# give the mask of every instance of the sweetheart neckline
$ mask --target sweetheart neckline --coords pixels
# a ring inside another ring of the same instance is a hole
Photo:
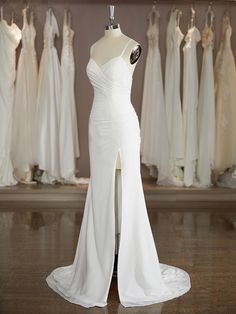
[[[116,56],[114,57],[113,57],[106,62],[104,63],[103,63],[100,67],[97,63],[91,56],[89,60],[90,61],[92,60],[100,71],[102,72],[103,65],[104,66],[108,64],[115,59],[120,59],[118,58],[122,59],[126,66],[129,73],[132,79],[132,74],[130,69],[129,68],[127,64],[123,58],[122,56]]]

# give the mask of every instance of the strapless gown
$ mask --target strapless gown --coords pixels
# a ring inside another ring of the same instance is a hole
[[[48,285],[56,292],[68,301],[88,308],[95,306],[103,307],[107,305],[107,300],[113,272],[115,249],[115,207],[114,209],[116,160],[119,151],[121,166],[121,189],[122,187],[120,238],[118,255],[117,280],[120,303],[125,307],[140,306],[162,302],[179,296],[187,292],[190,288],[190,277],[184,270],[164,264],[160,264],[147,212],[142,184],[140,168],[140,141],[141,143],[139,120],[130,99],[132,83],[132,73],[121,55],[111,59],[100,67],[91,57],[87,66],[87,74],[94,89],[94,97],[89,119],[88,133],[89,137],[90,177],[80,232],[73,264],[56,268],[46,278]]]

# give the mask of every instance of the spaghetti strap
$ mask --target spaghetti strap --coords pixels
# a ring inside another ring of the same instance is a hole
[[[127,47],[130,42],[131,41],[134,39],[130,38],[126,44],[120,56],[123,56],[123,54],[125,51]]]

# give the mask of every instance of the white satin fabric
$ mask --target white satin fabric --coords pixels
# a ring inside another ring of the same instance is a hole
[[[199,84],[198,79],[198,70],[196,48],[197,44],[201,38],[199,30],[194,26],[189,29],[187,34],[185,37],[185,45],[183,49],[184,55],[184,64],[183,87],[183,111],[184,133],[184,184],[188,187],[192,185],[196,180],[196,164],[198,156],[198,149],[197,126],[197,118],[198,96],[198,88]]]
[[[0,71],[1,75],[0,86],[0,186],[9,186],[17,184],[17,182],[13,175],[13,167],[11,157],[12,122],[13,108],[15,87],[16,69],[16,49],[21,39],[21,31],[14,22],[10,26],[5,19],[1,19],[0,24]]]
[[[70,23],[70,12],[65,11],[63,29],[63,43],[61,59],[61,77],[62,81],[61,92],[60,125],[59,137],[60,155],[60,175],[62,179],[68,183],[73,183],[77,181],[75,177],[76,169],[76,160],[80,155],[78,137],[78,131],[76,107],[75,100],[74,87],[75,67],[73,51],[73,42],[74,32],[71,28]]]
[[[201,186],[211,186],[211,174],[214,162],[215,152],[215,97],[214,82],[213,59],[213,46],[214,34],[211,26],[206,24],[202,34],[203,57],[202,64],[200,84],[199,92],[198,113],[198,150],[197,173],[197,178]]]
[[[168,145],[168,136],[165,105],[164,102],[164,96],[162,75],[161,66],[161,59],[159,47],[159,12],[156,10],[149,16],[147,33],[148,45],[148,49],[145,68],[144,83],[143,89],[142,106],[140,126],[141,128],[141,162],[150,168],[150,175],[153,172],[151,167],[154,166],[158,169],[158,179],[157,183],[162,184],[172,184],[171,177],[171,169]]]
[[[162,302],[179,296],[190,290],[190,280],[188,274],[181,269],[159,263],[158,257],[146,207],[140,169],[140,130],[138,117],[130,100],[132,81],[132,74],[121,54],[111,59],[99,67],[94,59],[90,58],[87,67],[87,74],[94,89],[94,98],[89,118],[89,150],[91,175],[88,188],[79,238],[73,264],[56,268],[46,278],[48,285],[56,292],[69,301],[87,307],[97,306],[102,307],[106,306],[113,270],[115,251],[115,210],[114,206],[116,162],[118,154],[120,151],[121,169],[121,213],[120,240],[118,258],[118,287],[120,302],[124,307],[139,306]]]
[[[27,19],[27,9],[23,9],[22,47],[17,68],[16,85],[13,115],[12,155],[12,159],[15,175],[20,180],[25,178],[25,174],[36,164],[36,147],[37,143],[36,130],[36,110],[37,88],[37,81],[38,69],[36,53],[34,44],[36,33],[33,23],[33,16],[31,11],[30,23]]]
[[[232,27],[231,26],[229,17],[226,14],[223,18],[222,33],[219,51],[218,51],[215,63],[215,85],[216,95],[215,93],[216,101],[216,138],[215,161],[214,168],[218,173],[223,172],[228,168],[230,168],[236,164],[236,125],[235,121],[236,113],[236,104],[235,106],[236,98],[236,72],[234,56],[232,51],[231,44]]]
[[[180,45],[182,41],[184,36],[180,29],[179,25],[177,24],[178,16],[178,10],[176,9],[171,11],[170,17],[167,29],[166,47],[167,47],[166,63],[165,72],[165,101],[167,122],[168,132],[168,139],[170,156],[171,166],[171,171],[173,175],[183,181],[183,172],[181,168],[184,164],[184,149],[183,126],[183,119],[180,95]]]
[[[54,40],[55,36],[59,36],[58,24],[51,8],[49,8],[46,13],[46,20],[44,28],[44,47],[41,58],[39,70],[39,78],[37,103],[38,127],[38,136],[39,140],[38,147],[38,164],[40,169],[44,170],[44,175],[42,181],[46,183],[52,183],[57,180],[60,180],[59,130],[60,116],[61,92],[61,70],[59,61],[57,51],[54,45]]]

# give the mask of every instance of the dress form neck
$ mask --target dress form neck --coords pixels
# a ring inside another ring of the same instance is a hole
[[[110,38],[119,37],[123,34],[119,26],[118,28],[114,29],[108,29],[110,30],[105,29],[105,31],[104,35],[106,38]]]

